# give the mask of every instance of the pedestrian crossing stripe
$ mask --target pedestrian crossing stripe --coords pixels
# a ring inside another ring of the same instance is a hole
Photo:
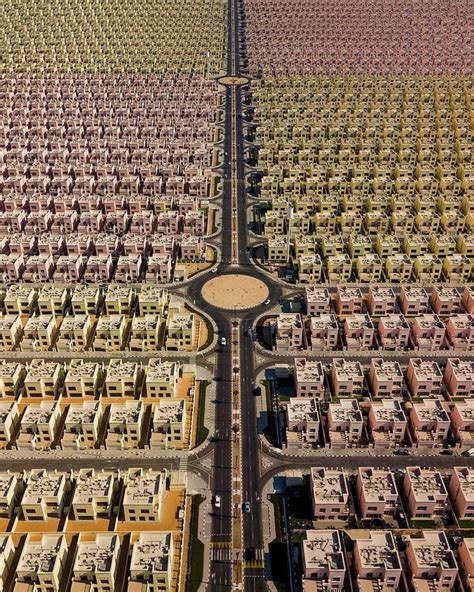
[[[231,546],[231,542],[227,541],[211,541],[210,543],[210,547],[211,549],[215,549],[230,548]]]
[[[264,569],[265,565],[265,564],[264,560],[260,559],[261,560],[244,560],[243,565],[245,570],[246,569]]]

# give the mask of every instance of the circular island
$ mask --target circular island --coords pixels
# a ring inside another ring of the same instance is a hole
[[[267,285],[259,279],[243,274],[229,274],[216,277],[205,283],[202,289],[202,295],[209,304],[224,309],[235,310],[233,309],[242,310],[252,308],[262,303],[269,295],[269,291]]]

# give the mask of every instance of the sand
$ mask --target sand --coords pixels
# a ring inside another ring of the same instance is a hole
[[[213,278],[203,286],[202,295],[209,303],[217,307],[231,310],[236,309],[242,310],[256,306],[262,303],[270,295],[267,287],[262,281],[243,274],[236,274],[234,275],[225,275]]]

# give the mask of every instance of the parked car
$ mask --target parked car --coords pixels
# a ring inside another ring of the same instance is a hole
[[[215,495],[213,499],[213,506],[217,508],[220,508],[221,506],[221,498],[219,495]]]

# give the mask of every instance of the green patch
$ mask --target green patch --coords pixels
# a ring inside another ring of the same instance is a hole
[[[201,381],[200,384],[199,396],[198,413],[197,427],[196,436],[196,446],[198,446],[204,442],[207,438],[209,434],[209,430],[204,424],[205,412],[206,400],[207,388],[211,383],[208,381]]]
[[[199,508],[206,498],[201,495],[195,495],[192,500],[190,535],[191,546],[190,551],[190,567],[187,588],[188,592],[197,592],[203,580],[204,556],[204,544],[198,539],[199,517]]]

